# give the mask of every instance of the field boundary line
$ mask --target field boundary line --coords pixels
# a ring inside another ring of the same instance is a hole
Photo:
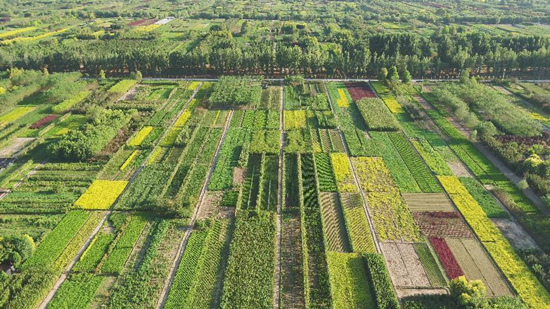
[[[217,162],[219,158],[220,151],[224,142],[233,114],[233,110],[231,110],[226,120],[223,133],[218,143],[216,151],[211,163],[207,178],[205,180],[197,203],[195,206],[193,214],[184,234],[184,235],[179,247],[178,252],[170,268],[170,273],[161,292],[156,308],[164,308],[165,305],[179,266],[190,237],[206,192]]]
[[[284,138],[284,99],[283,82],[281,82],[280,89],[280,109],[279,130],[280,134],[279,145],[279,155],[278,178],[277,212],[276,217],[277,217],[276,224],[277,231],[276,244],[275,277],[274,292],[273,301],[274,299],[273,308],[281,308],[281,292],[282,270],[281,262],[282,250],[282,224],[283,182],[283,172]]]

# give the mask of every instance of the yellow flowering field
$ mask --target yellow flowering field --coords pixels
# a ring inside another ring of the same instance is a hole
[[[36,27],[24,27],[26,28],[21,28],[8,31],[0,33],[0,38],[3,38],[15,35],[21,33],[31,31],[36,29]]]
[[[153,128],[152,126],[145,126],[135,135],[129,140],[128,145],[131,146],[139,146],[151,132],[152,132]]]
[[[128,181],[117,181],[99,180],[95,180],[92,184],[80,198],[76,201],[74,205],[78,208],[89,209],[109,209],[123,191],[127,185]]]
[[[355,193],[359,191],[355,185],[351,169],[346,153],[331,153],[331,160],[334,171],[338,189],[340,193],[344,192],[348,192]]]
[[[152,151],[152,153],[149,158],[147,162],[147,166],[148,165],[154,162],[161,152],[162,148],[158,146]]]
[[[196,90],[197,88],[200,84],[200,82],[196,81],[194,81],[190,83],[188,87],[188,90]]]

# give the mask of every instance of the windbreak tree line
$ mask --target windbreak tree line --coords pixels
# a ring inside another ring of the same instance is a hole
[[[135,40],[113,39],[100,41],[96,44],[52,45],[47,42],[35,45],[17,45],[0,49],[0,68],[4,70],[13,67],[18,67],[38,70],[46,67],[51,71],[79,71],[95,76],[103,69],[110,74],[121,74],[138,70],[147,75],[181,76],[186,75],[254,74],[272,75],[287,74],[303,74],[308,76],[359,77],[375,77],[381,68],[396,66],[401,73],[407,70],[416,78],[450,74],[455,75],[463,69],[471,69],[473,74],[501,76],[504,72],[537,72],[547,74],[550,64],[550,38],[542,36],[492,36],[482,33],[436,33],[430,38],[411,33],[364,34],[336,36],[325,42],[319,42],[316,37],[304,35],[296,41],[243,43],[233,38],[230,32],[210,31],[197,39],[198,44],[190,49],[177,49],[173,51],[163,47],[167,41],[158,38]]]

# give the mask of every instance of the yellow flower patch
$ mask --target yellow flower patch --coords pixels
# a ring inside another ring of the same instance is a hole
[[[349,107],[350,104],[346,94],[344,90],[340,88],[338,90],[339,95],[339,99],[337,99],[337,103],[338,107]]]
[[[355,193],[359,192],[355,184],[353,177],[351,168],[346,154],[342,153],[331,153],[331,160],[334,171],[338,189],[340,193],[344,192],[348,192]]]
[[[1,116],[0,117],[0,125],[4,125],[13,122],[36,108],[32,107],[22,106],[24,107],[18,107],[11,111]]]
[[[139,146],[151,132],[152,132],[153,128],[152,126],[145,126],[147,127],[143,127],[137,134],[132,137],[128,143],[129,146]]]
[[[121,171],[123,171],[133,160],[138,154],[140,152],[137,150],[135,150],[127,159],[124,163],[120,168]]]
[[[92,184],[80,198],[76,201],[74,205],[78,208],[89,209],[109,209],[123,191],[127,185],[128,181],[117,181],[99,180],[95,180]]]

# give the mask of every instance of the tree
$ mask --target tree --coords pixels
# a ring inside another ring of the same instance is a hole
[[[8,236],[4,238],[0,238],[0,264],[7,261],[15,265],[17,265],[21,262],[29,258],[32,254],[35,248],[35,244],[33,239],[27,235],[14,235],[12,236]]]
[[[130,78],[138,81],[139,83],[142,79],[142,73],[138,70],[134,72],[133,71],[130,75]]]
[[[397,84],[399,81],[399,76],[398,71],[396,67],[397,66],[391,66],[388,72],[387,80],[388,79],[390,83],[395,84]]]
[[[98,76],[98,80],[102,80],[106,78],[105,73],[103,69],[102,68],[99,72]]]
[[[517,185],[520,190],[525,190],[530,187],[529,186],[529,185],[526,179],[521,179],[523,180],[519,181]]]
[[[461,276],[452,280],[451,281],[449,287],[451,296],[455,297],[460,302],[458,303],[464,306],[468,306],[468,304],[474,303],[476,299],[480,298],[484,298],[486,295],[486,288],[481,280],[475,280],[469,281],[463,276]]]
[[[402,75],[403,75],[402,78],[402,82],[406,84],[410,84],[411,80],[412,82],[412,77],[409,71],[407,70],[405,70]]]
[[[460,82],[463,84],[467,84],[470,80],[470,70],[468,69],[463,69],[460,73]]]
[[[477,140],[477,136],[478,134],[477,130],[474,129],[470,135],[469,139],[470,139],[471,142],[475,142]]]
[[[388,74],[388,70],[385,68],[381,68],[378,74],[378,80],[381,82],[386,82],[386,81]]]
[[[49,76],[49,72],[47,67],[44,67],[42,71],[43,71],[43,73],[44,77],[48,77]]]

